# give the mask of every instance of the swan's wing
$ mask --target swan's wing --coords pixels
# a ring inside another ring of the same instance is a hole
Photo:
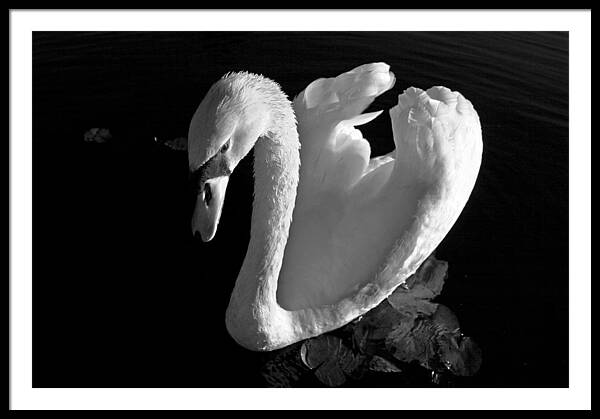
[[[413,200],[415,204],[411,221],[398,231],[396,239],[392,241],[372,283],[383,293],[389,294],[410,275],[414,273],[424,260],[433,252],[455,223],[467,202],[475,184],[481,163],[483,146],[480,119],[471,102],[459,93],[441,86],[434,86],[425,91],[412,87],[405,90],[398,98],[398,104],[389,110],[396,147],[393,167],[382,194],[375,199],[375,206],[383,205],[402,206],[405,200]]]
[[[294,99],[294,108],[298,122],[301,145],[301,184],[299,188],[300,193],[334,192],[347,191],[357,183],[364,175],[378,166],[390,160],[391,156],[370,161],[370,145],[356,127],[366,123],[380,115],[382,111],[365,114],[361,114],[377,96],[390,89],[395,84],[395,77],[386,63],[373,63],[361,66],[333,78],[322,78],[313,82]]]
[[[374,246],[373,241],[381,241],[379,229],[386,228],[384,215],[371,210],[373,200],[387,183],[394,166],[394,152],[371,160],[369,143],[356,127],[375,119],[383,111],[361,114],[377,96],[390,89],[396,82],[386,63],[374,63],[361,66],[333,78],[317,79],[293,100],[301,146],[300,151],[301,163],[295,208],[281,272],[278,293],[281,303],[288,308],[296,308],[317,301],[333,302],[365,277],[367,269],[374,276],[374,264],[380,263],[381,244]],[[363,191],[357,200],[358,191]]]
[[[391,88],[395,80],[386,63],[376,63],[362,66],[334,78],[317,80],[309,85],[294,101],[301,144],[301,165],[297,199],[277,290],[278,302],[287,310],[309,309],[310,316],[322,316],[316,329],[333,328],[375,306],[416,270],[442,240],[457,219],[473,188],[481,160],[482,145],[479,119],[471,104],[459,94],[443,87],[435,87],[425,91],[409,88],[399,98],[398,105],[390,110],[395,150],[388,155],[370,159],[370,146],[355,127],[373,119],[378,113],[360,115],[376,96]]]

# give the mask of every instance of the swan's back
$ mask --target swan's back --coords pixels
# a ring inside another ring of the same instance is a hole
[[[481,132],[478,118],[470,103],[459,94],[440,87],[431,88],[426,92],[411,88],[399,97],[399,104],[390,110],[396,149],[388,155],[370,159],[370,145],[356,127],[373,119],[382,113],[360,114],[377,96],[393,87],[396,79],[386,63],[365,64],[335,78],[317,79],[293,100],[301,143],[300,179],[293,218],[278,285],[277,297],[279,305],[289,310],[332,305],[352,295],[369,282],[393,283],[391,290],[404,281],[436,247],[446,234],[460,213],[473,187],[481,159]]]

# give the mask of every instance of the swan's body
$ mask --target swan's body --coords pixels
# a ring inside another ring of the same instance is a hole
[[[228,176],[240,160],[255,146],[255,186],[250,243],[226,313],[226,325],[233,339],[252,350],[273,350],[342,326],[377,305],[419,267],[441,241],[459,216],[475,183],[481,161],[482,145],[479,120],[470,103],[459,94],[441,87],[434,87],[425,92],[410,87],[399,98],[399,104],[390,110],[396,151],[370,160],[370,145],[353,126],[368,122],[380,113],[360,115],[374,98],[392,87],[395,80],[386,63],[375,63],[359,67],[334,79],[320,79],[310,84],[291,104],[274,81],[248,73],[229,73],[211,88],[192,119],[188,142],[190,170],[196,175],[199,191],[192,228],[200,233],[205,241],[212,239],[218,223]]]

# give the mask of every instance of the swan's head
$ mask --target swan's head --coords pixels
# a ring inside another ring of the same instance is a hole
[[[194,212],[192,218],[192,234],[199,233],[203,241],[210,241],[215,235],[222,209],[229,177],[242,158],[246,156],[258,140],[267,130],[270,118],[267,105],[257,90],[252,88],[255,75],[247,73],[232,73],[225,76],[213,85],[204,98],[193,116],[188,133],[188,157],[192,186],[196,195]]]

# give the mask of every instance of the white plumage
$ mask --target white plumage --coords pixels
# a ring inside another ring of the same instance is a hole
[[[393,87],[396,79],[386,63],[374,63],[360,66],[337,77],[316,80],[294,99],[293,107],[274,81],[248,73],[231,73],[216,83],[206,96],[192,120],[189,136],[189,169],[202,171],[193,228],[201,232],[206,240],[212,238],[220,215],[220,203],[206,200],[206,196],[223,197],[225,187],[213,179],[221,179],[228,172],[255,146],[255,193],[249,249],[233,292],[226,316],[228,330],[239,343],[253,350],[272,350],[339,327],[377,305],[418,268],[450,230],[467,201],[478,174],[482,150],[481,130],[478,117],[470,102],[459,94],[442,87],[434,87],[426,91],[410,88],[399,96],[397,105],[390,110],[395,150],[387,155],[371,159],[369,144],[356,127],[369,122],[381,113],[360,114],[377,96]],[[224,152],[215,151],[229,140],[232,148]]]

